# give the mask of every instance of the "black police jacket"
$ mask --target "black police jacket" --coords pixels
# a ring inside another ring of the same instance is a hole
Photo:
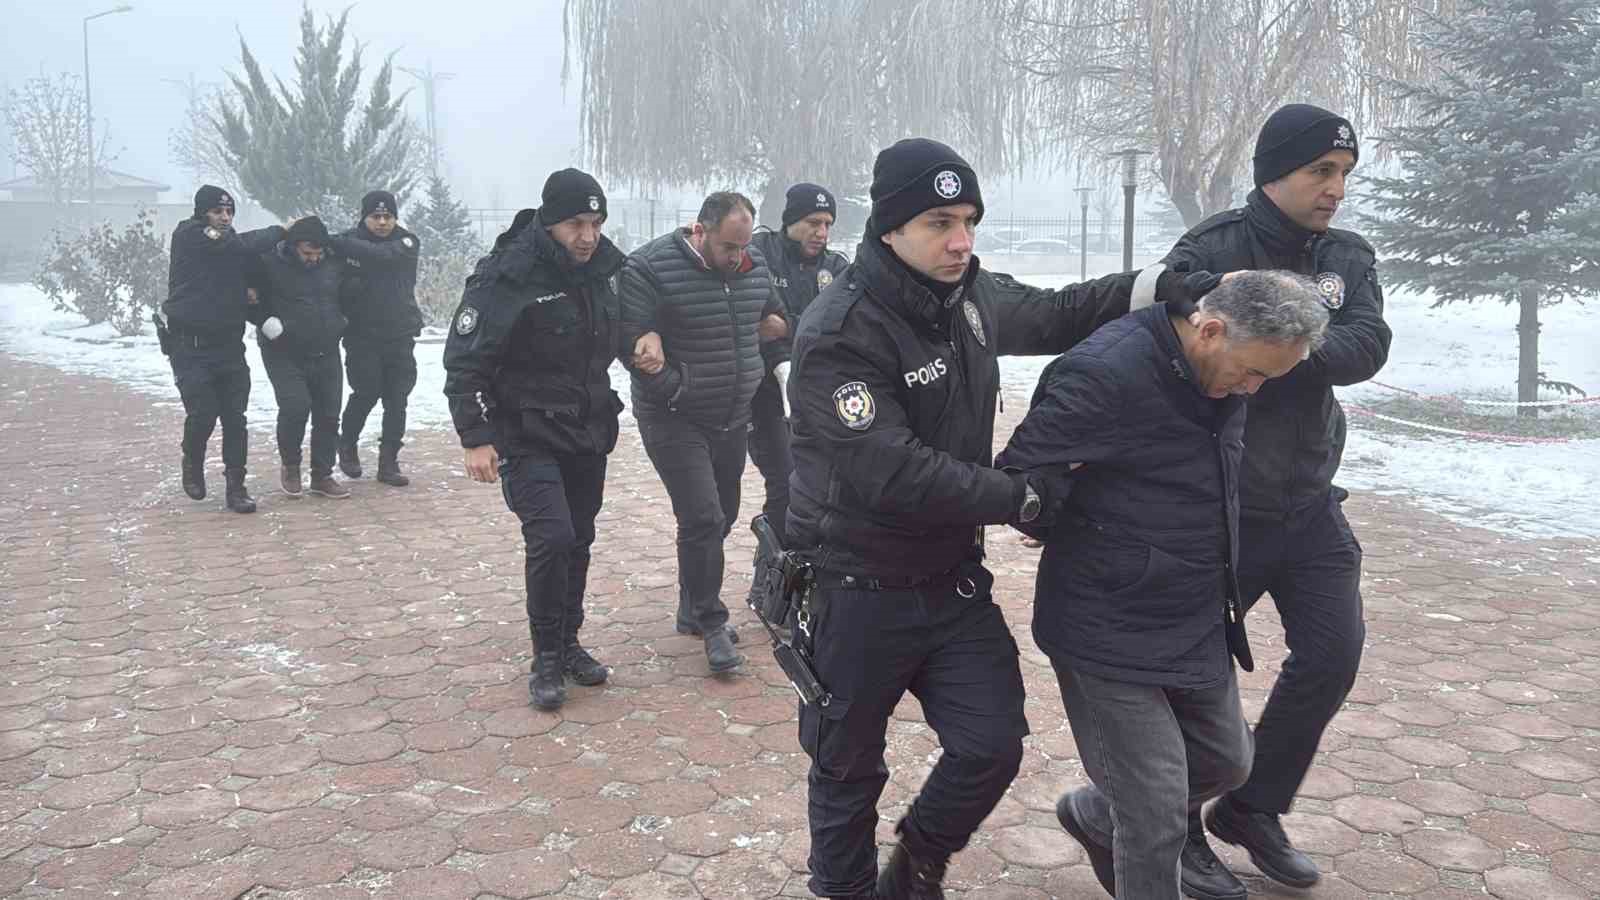
[[[625,363],[631,370],[634,408],[637,416],[674,416],[700,426],[718,429],[744,428],[751,419],[751,401],[766,371],[757,328],[762,319],[783,309],[766,266],[758,255],[746,253],[740,272],[730,274],[710,270],[686,239],[690,229],[683,228],[653,240],[629,255],[618,277],[623,322],[620,345]],[[638,337],[651,331],[660,335],[667,366],[653,376],[632,368],[632,348]]]
[[[1104,327],[1046,368],[1028,412],[995,462],[997,467],[1063,478],[1071,488],[1054,517],[1037,574],[1033,630],[1037,642],[1048,654],[1067,658],[1073,667],[1112,680],[1191,688],[1216,684],[1228,674],[1225,622],[1231,613],[1237,621],[1238,481],[1246,417],[1243,397],[1212,400],[1201,392],[1164,304],[1155,304]]]
[[[163,304],[163,313],[174,332],[219,340],[241,339],[249,313],[246,290],[256,259],[284,237],[284,228],[277,226],[241,233],[209,226],[203,215],[184,220],[177,225],[171,237],[169,260],[169,296]]]
[[[756,233],[752,242],[765,261],[785,308],[784,312],[790,330],[783,338],[762,344],[762,352],[768,369],[791,359],[794,333],[800,317],[812,301],[850,264],[841,253],[826,249],[816,258],[806,259],[799,244],[778,231],[763,230]]]
[[[1345,416],[1331,388],[1371,379],[1385,364],[1393,334],[1383,319],[1383,299],[1371,246],[1356,233],[1335,229],[1315,234],[1290,221],[1259,189],[1249,195],[1246,206],[1215,215],[1188,232],[1164,259],[1170,265],[1208,269],[1218,273],[1244,269],[1287,269],[1315,278],[1331,314],[1325,344],[1286,376],[1266,382],[1251,399],[1240,502],[1247,515],[1285,517],[1326,503],[1341,459],[1346,433]]]
[[[618,302],[615,276],[625,256],[604,236],[590,261],[580,267],[534,216],[522,226],[501,236],[494,251],[479,261],[455,313],[444,350],[445,390],[456,429],[465,448],[493,444],[502,457],[530,454],[605,455],[615,447],[622,402],[611,388],[607,370],[617,353]]]
[[[1135,273],[1123,273],[1053,291],[1024,286],[1007,276],[984,271],[975,257],[963,282],[947,303],[938,299],[880,242],[864,240],[852,265],[815,300],[801,317],[788,388],[792,412],[794,468],[787,525],[791,543],[825,570],[876,577],[937,575],[981,554],[979,526],[1012,520],[1023,498],[1019,480],[991,467],[994,419],[1000,387],[997,356],[1059,354],[1127,311]]]
[[[417,337],[424,321],[415,297],[421,242],[413,233],[397,226],[386,239],[370,233],[363,222],[336,238],[334,244],[342,259],[344,274],[341,286],[341,305],[348,322],[345,340],[390,340]]]
[[[251,319],[259,323],[269,317],[276,317],[284,329],[276,339],[269,339],[262,328],[257,327],[257,340],[263,350],[299,356],[311,356],[338,352],[339,340],[347,324],[339,304],[339,288],[343,265],[337,257],[325,253],[317,264],[308,267],[301,261],[293,245],[283,240],[270,252],[261,256],[258,272],[259,310]]]

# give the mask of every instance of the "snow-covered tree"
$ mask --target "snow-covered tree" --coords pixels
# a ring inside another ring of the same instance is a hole
[[[13,145],[11,151],[17,163],[51,191],[53,202],[64,203],[83,191],[87,183],[88,166],[84,140],[87,117],[87,100],[78,75],[61,73],[54,77],[43,75],[25,80],[20,88],[11,90],[3,112]],[[94,151],[96,171],[102,170],[115,156],[108,151],[109,129],[103,125],[98,144]]]
[[[471,216],[466,206],[454,198],[448,184],[442,177],[436,175],[429,178],[425,199],[417,204],[416,213],[405,218],[405,225],[420,237],[425,253],[449,254],[476,253],[480,249],[481,243],[473,226]]]
[[[319,28],[308,5],[300,20],[301,38],[293,90],[276,76],[269,79],[241,36],[243,75],[230,75],[233,90],[218,99],[214,124],[238,188],[269,211],[283,218],[315,213],[335,222],[358,210],[360,198],[375,185],[382,185],[401,199],[409,192],[416,174],[415,132],[403,112],[404,95],[391,93],[392,63],[387,59],[369,85],[365,103],[358,97],[362,76],[362,45],[357,42],[346,63],[343,50],[349,10]]]
[[[1571,388],[1543,378],[1538,361],[1539,309],[1565,300],[1600,295],[1600,7],[1592,0],[1467,0],[1463,16],[1429,21],[1421,40],[1448,68],[1441,83],[1403,85],[1423,115],[1414,125],[1395,129],[1386,137],[1404,164],[1404,175],[1374,180],[1376,214],[1368,232],[1386,252],[1385,277],[1391,283],[1432,291],[1438,304],[1491,298],[1520,305],[1518,401],[1534,401],[1540,385]]]

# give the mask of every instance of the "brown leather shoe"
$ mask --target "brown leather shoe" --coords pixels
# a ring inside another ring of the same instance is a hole
[[[302,480],[300,466],[284,464],[281,468],[280,482],[281,488],[286,495],[293,497],[300,497],[303,492]]]
[[[350,491],[328,473],[320,476],[313,476],[309,488],[310,493],[333,499],[347,499],[350,495]]]

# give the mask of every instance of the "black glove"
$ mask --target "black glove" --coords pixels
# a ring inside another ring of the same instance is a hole
[[[1186,318],[1197,310],[1198,301],[1221,283],[1222,276],[1208,272],[1186,272],[1169,269],[1158,275],[1156,287],[1156,300],[1166,302],[1172,312]]]
[[[1070,477],[1064,476],[1054,476],[1041,472],[1023,473],[1012,473],[1018,485],[1018,502],[1012,519],[1008,524],[1025,534],[1040,540],[1046,540],[1059,511],[1071,489]]]

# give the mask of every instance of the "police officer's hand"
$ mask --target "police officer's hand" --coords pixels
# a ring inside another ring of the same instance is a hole
[[[660,336],[657,332],[648,332],[637,339],[633,353],[634,367],[648,375],[654,375],[660,372],[665,365],[665,359]]]
[[[787,335],[788,331],[787,321],[782,315],[773,314],[764,318],[758,325],[758,335],[761,341],[768,342],[781,339]]]
[[[1229,275],[1218,276],[1207,272],[1185,272],[1168,269],[1159,275],[1156,286],[1155,300],[1166,302],[1171,311],[1186,318],[1196,311],[1198,302],[1208,293],[1227,279]]]
[[[465,449],[464,453],[466,473],[472,480],[483,483],[495,483],[498,479],[498,453],[492,443]]]

